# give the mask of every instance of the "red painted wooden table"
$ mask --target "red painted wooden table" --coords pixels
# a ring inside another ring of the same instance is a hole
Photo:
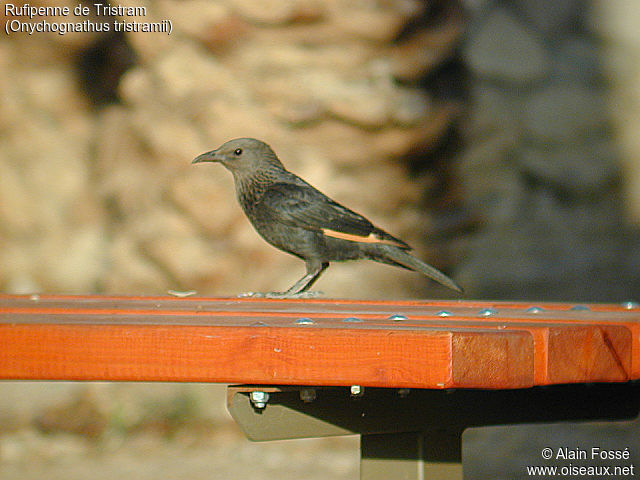
[[[640,307],[632,302],[619,305],[466,301],[383,302],[315,299],[285,300],[206,298],[27,295],[0,295],[0,379],[210,382],[251,384],[229,389],[229,409],[251,439],[265,439],[352,433],[363,434],[364,478],[384,478],[372,472],[380,470],[380,450],[387,443],[386,434],[400,435],[417,428],[423,445],[425,431],[444,419],[458,437],[466,426],[532,420],[511,406],[498,414],[500,402],[508,401],[515,405],[535,398],[542,406],[533,420],[573,418],[626,418],[634,415],[637,407],[635,382],[640,376]],[[608,392],[634,401],[599,416],[588,401],[594,393],[608,398]],[[365,405],[373,410],[400,408],[411,414],[390,422],[388,417],[366,422],[355,420]],[[561,413],[548,406],[556,394],[589,399],[575,408],[575,415]],[[436,406],[442,417],[430,419],[421,414],[425,403]],[[479,399],[486,402],[481,416],[461,405],[474,403]],[[584,383],[603,382],[603,387],[583,393]],[[449,450],[454,461],[460,450],[454,443]],[[456,395],[440,396],[452,389],[462,389]],[[531,387],[561,385],[544,391]],[[457,412],[465,421],[451,421]],[[266,402],[254,401],[266,393]]]
[[[305,385],[352,385],[418,388],[518,388],[562,383],[626,381],[640,377],[640,308],[634,305],[613,305],[529,304],[470,301],[376,302],[336,300],[287,300],[64,296],[0,296],[0,379],[29,379],[172,381]]]

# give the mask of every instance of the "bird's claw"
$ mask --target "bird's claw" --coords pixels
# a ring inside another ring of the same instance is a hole
[[[282,292],[271,292],[265,293],[265,298],[275,298],[292,299],[296,299],[315,298],[324,294],[324,292],[320,291],[305,291],[303,292],[294,293]]]
[[[283,299],[294,299],[315,298],[324,294],[324,292],[320,291],[306,291],[302,292],[295,293],[281,292],[248,292],[242,293],[237,296],[240,298],[260,298]]]
[[[238,298],[249,298],[253,297],[254,298],[262,297],[265,295],[258,292],[244,292],[237,295]]]

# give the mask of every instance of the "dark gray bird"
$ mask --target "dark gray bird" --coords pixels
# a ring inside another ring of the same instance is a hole
[[[195,158],[192,163],[219,162],[233,173],[238,201],[257,232],[268,242],[277,248],[303,259],[306,264],[306,274],[285,292],[271,292],[263,295],[274,298],[283,298],[300,296],[310,288],[332,261],[367,259],[419,272],[458,292],[463,291],[455,282],[436,269],[409,254],[410,246],[401,240],[374,226],[369,220],[334,201],[285,168],[271,148],[263,142],[252,138],[241,138],[227,141],[217,149],[202,154]]]

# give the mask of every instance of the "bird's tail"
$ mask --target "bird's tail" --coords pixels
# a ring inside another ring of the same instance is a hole
[[[375,253],[371,258],[379,262],[399,265],[408,269],[419,272],[445,286],[458,292],[462,293],[463,289],[447,276],[435,268],[420,260],[414,257],[402,249],[394,246],[377,244],[375,249]]]

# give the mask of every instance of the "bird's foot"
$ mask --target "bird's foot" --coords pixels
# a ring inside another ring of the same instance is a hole
[[[264,297],[264,293],[258,292],[244,292],[237,295],[238,298],[262,298]]]
[[[268,292],[264,294],[265,298],[271,298],[292,299],[296,299],[315,298],[324,294],[324,292],[320,291],[304,291],[296,293],[282,292]]]
[[[324,294],[320,291],[305,291],[303,292],[294,293],[284,292],[247,292],[239,294],[238,297],[243,298],[251,297],[252,298],[261,298],[284,299],[292,299],[311,298],[315,298]]]

